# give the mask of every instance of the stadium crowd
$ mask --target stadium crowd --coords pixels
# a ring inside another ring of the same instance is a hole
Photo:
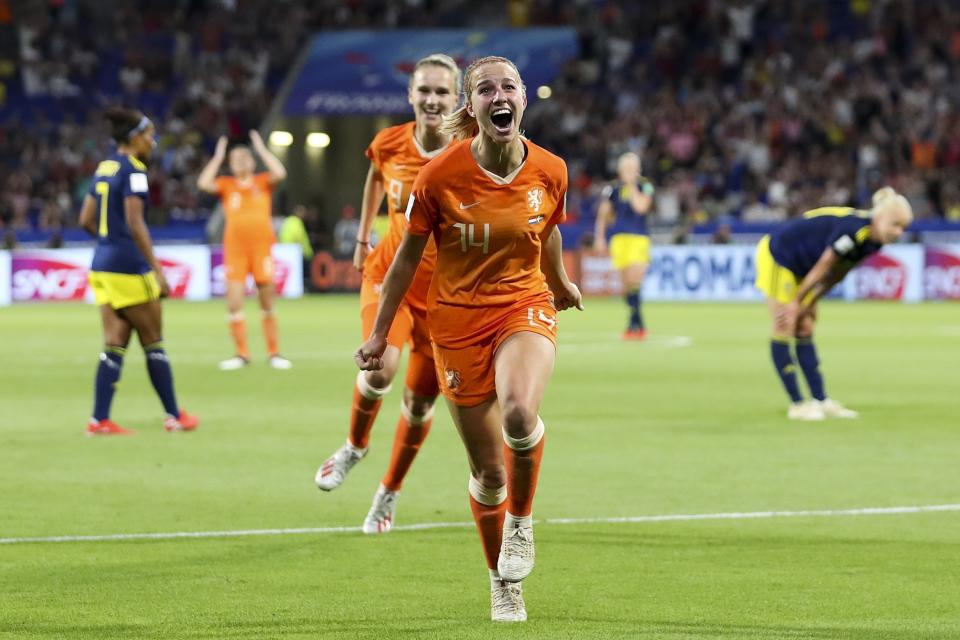
[[[40,229],[56,234],[62,225],[72,225],[105,137],[97,113],[117,100],[144,109],[159,125],[158,160],[151,169],[151,223],[203,218],[212,204],[196,194],[196,176],[219,133],[240,137],[263,120],[279,85],[311,32],[327,28],[575,25],[582,53],[554,83],[552,97],[533,104],[525,123],[528,136],[566,158],[571,171],[571,211],[589,219],[599,187],[613,175],[613,160],[626,149],[642,153],[645,173],[657,185],[656,220],[665,226],[713,220],[776,221],[822,203],[864,204],[866,195],[883,182],[908,196],[918,217],[960,219],[960,116],[953,105],[960,103],[960,4],[956,1],[846,0],[788,3],[760,0],[687,0],[667,2],[521,0],[485,3],[482,12],[464,11],[464,1],[369,0],[305,2],[258,0],[137,0],[20,2],[4,0],[14,19],[0,26],[17,36],[14,50],[0,50],[0,100],[6,100],[0,133],[0,224],[5,230]]]

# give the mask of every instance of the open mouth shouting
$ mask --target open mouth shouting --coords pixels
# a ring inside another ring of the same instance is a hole
[[[512,111],[505,107],[500,107],[494,109],[491,113],[491,122],[497,132],[501,134],[509,134],[512,130],[514,115]]]

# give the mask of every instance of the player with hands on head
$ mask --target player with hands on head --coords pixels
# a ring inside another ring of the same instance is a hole
[[[236,355],[221,362],[221,370],[234,370],[248,366],[250,358],[243,307],[247,276],[251,275],[256,285],[268,355],[268,364],[274,369],[289,369],[293,364],[280,354],[277,321],[275,311],[274,260],[271,253],[275,240],[271,216],[273,189],[288,176],[285,167],[267,148],[258,132],[251,129],[249,136],[252,148],[245,145],[234,145],[228,152],[228,140],[224,135],[219,138],[213,155],[198,177],[198,189],[221,197],[225,219],[225,226],[223,243],[227,285],[226,297],[230,328]],[[255,153],[262,161],[268,171],[257,173]],[[226,158],[231,175],[217,176]]]

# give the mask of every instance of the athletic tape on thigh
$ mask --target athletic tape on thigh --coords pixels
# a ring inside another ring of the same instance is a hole
[[[410,425],[420,425],[432,419],[434,415],[434,406],[429,407],[426,413],[421,416],[415,416],[409,409],[404,401],[401,401],[401,415],[407,420]]]
[[[392,385],[388,385],[386,388],[380,389],[373,387],[366,381],[365,372],[361,371],[358,374],[356,384],[361,395],[368,400],[376,400],[381,398],[390,392]]]
[[[521,438],[513,438],[509,436],[505,428],[503,428],[503,438],[508,447],[516,451],[524,451],[534,448],[542,439],[545,432],[545,426],[541,418],[538,416],[536,425],[534,429],[528,436]]]
[[[488,488],[483,486],[476,478],[471,475],[469,479],[468,490],[471,496],[479,503],[488,506],[496,506],[501,504],[507,499],[507,490],[505,485],[495,488]]]

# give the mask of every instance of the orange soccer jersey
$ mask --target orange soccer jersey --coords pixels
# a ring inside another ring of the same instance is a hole
[[[531,331],[555,340],[556,318],[551,295],[540,267],[542,233],[564,220],[567,174],[564,161],[525,139],[527,157],[516,172],[504,179],[482,169],[473,158],[469,141],[458,143],[420,171],[407,207],[410,234],[432,234],[438,246],[437,266],[428,297],[430,327],[441,390],[457,403],[467,406],[481,402],[494,391],[493,358],[497,347],[509,336],[519,331]]]
[[[216,184],[223,203],[225,218],[224,243],[224,257],[228,281],[242,281],[250,273],[258,284],[269,282],[273,276],[273,264],[271,248],[275,241],[271,218],[272,190],[269,173],[260,173],[252,176],[249,180],[242,182],[231,176],[221,176],[216,179]]]
[[[407,227],[404,209],[415,179],[422,167],[429,161],[440,154],[442,150],[431,152],[424,151],[414,136],[415,122],[408,123],[384,129],[377,134],[366,151],[366,155],[380,172],[385,186],[390,226],[386,237],[382,239],[367,258],[364,264],[363,277],[372,283],[382,283],[397,251]],[[405,298],[410,306],[425,310],[427,294],[436,259],[435,243],[429,242],[414,280]]]

